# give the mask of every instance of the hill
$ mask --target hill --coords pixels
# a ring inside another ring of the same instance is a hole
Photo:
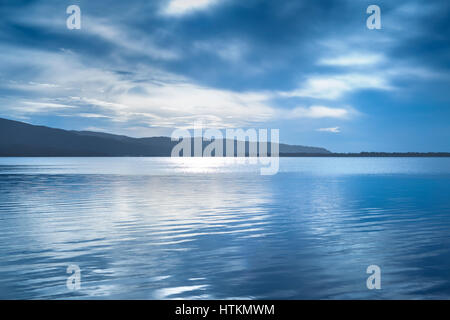
[[[179,141],[171,141],[171,137],[162,137],[134,138],[125,136],[99,132],[66,130],[28,124],[22,122],[5,119],[0,118],[0,156],[50,156],[73,157],[78,156],[82,157],[89,156],[137,156],[160,157],[170,156],[172,149]],[[328,154],[331,152],[323,148],[301,146],[295,145],[279,144],[279,151],[281,155],[298,154]],[[223,140],[224,152],[226,152],[226,140]],[[246,141],[246,152],[248,155],[249,143]],[[203,141],[203,148],[211,142]]]

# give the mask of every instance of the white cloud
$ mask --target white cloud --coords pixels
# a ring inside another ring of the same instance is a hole
[[[316,131],[325,132],[336,133],[340,133],[340,128],[338,127],[331,127],[329,128],[322,128],[316,129]]]
[[[218,2],[218,0],[171,0],[167,6],[163,11],[164,14],[171,15],[181,15],[193,12],[194,11],[201,10],[205,9]]]
[[[222,128],[256,126],[262,123],[279,119],[297,119],[301,118],[314,119],[330,118],[347,119],[353,114],[352,108],[335,108],[318,105],[291,109],[278,108],[272,104],[275,98],[282,98],[274,91],[240,92],[200,85],[188,78],[153,68],[136,67],[134,72],[124,74],[108,71],[107,69],[86,65],[77,55],[60,51],[53,53],[35,50],[20,52],[16,50],[13,55],[7,57],[8,68],[20,70],[31,64],[36,71],[27,81],[24,87],[20,81],[6,83],[8,87],[21,90],[27,98],[22,100],[22,110],[15,101],[9,101],[5,105],[12,114],[19,116],[45,112],[61,116],[75,116],[94,119],[107,119],[116,123],[115,128],[123,127],[130,128],[134,126],[168,128],[183,128],[192,127],[195,122],[202,121],[205,127]],[[33,85],[35,83],[51,83],[52,86]],[[2,53],[8,56],[8,50]],[[120,66],[115,67],[120,70]]]
[[[106,130],[103,128],[92,126],[88,127],[86,127],[81,130],[83,131],[87,131],[102,132],[108,132],[108,130]]]
[[[327,75],[313,76],[307,79],[306,81],[299,89],[282,93],[282,95],[290,97],[307,97],[321,99],[336,99],[341,98],[344,94],[363,89],[372,89],[387,90],[392,89],[387,80],[383,75],[372,73],[367,74],[355,73],[347,73],[349,74],[335,75]]]
[[[58,87],[58,86],[54,84],[42,83],[37,83],[30,81],[28,84],[31,86],[43,87],[52,88]]]
[[[52,102],[45,102],[21,101],[16,108],[16,110],[18,110],[24,113],[45,113],[50,111],[53,112],[57,110],[69,109],[76,108],[72,105],[64,104]]]
[[[239,93],[231,91],[209,88],[197,85],[186,80],[173,83],[167,83],[163,85],[149,84],[144,85],[147,94],[136,94],[124,93],[116,97],[119,104],[125,104],[134,112],[144,114],[151,111],[152,124],[163,126],[191,126],[195,120],[203,119],[206,125],[213,127],[224,127],[243,126],[250,123],[261,122],[268,120],[276,114],[276,110],[268,105],[269,93],[255,93],[249,92]]]
[[[86,118],[109,118],[111,117],[102,114],[88,113],[79,113],[74,115],[75,116]]]
[[[194,48],[199,51],[207,52],[218,56],[223,60],[233,62],[240,62],[245,56],[249,50],[248,46],[245,42],[240,40],[234,39],[229,40],[223,39],[224,40],[204,41],[198,41],[194,43]]]
[[[135,30],[130,30],[125,26],[121,26],[119,27],[107,21],[102,23],[100,19],[87,16],[84,18],[86,26],[82,29],[86,32],[101,38],[132,52],[138,53],[155,59],[166,60],[173,60],[179,58],[179,54],[173,50],[171,50],[157,46],[154,42],[149,34],[143,34],[142,32]]]
[[[343,67],[360,66],[374,65],[383,61],[384,57],[378,54],[362,53],[352,53],[352,54],[329,58],[324,58],[319,61],[319,65],[339,66]]]
[[[7,108],[18,115],[47,112],[53,109],[58,110],[58,115],[91,117],[96,116],[110,117],[114,122],[138,122],[154,127],[191,127],[195,121],[203,120],[206,126],[221,128],[230,127],[240,127],[269,120],[278,115],[278,110],[268,103],[274,94],[270,92],[237,92],[229,90],[212,88],[196,84],[190,79],[152,68],[137,68],[134,73],[123,75],[100,68],[83,64],[76,55],[62,52],[52,53],[34,50],[25,50],[22,54],[16,50],[14,54],[7,57],[8,68],[18,70],[31,64],[36,71],[26,84],[19,82],[2,83],[9,88],[21,90],[28,99],[23,99],[22,104],[17,106],[17,101],[9,101]],[[55,86],[42,86],[30,85],[29,82],[44,83],[44,79]],[[7,51],[2,55],[8,55]]]
[[[298,107],[294,109],[289,112],[288,116],[292,118],[313,118],[317,119],[322,118],[346,118],[351,114],[347,109],[339,108],[332,108],[324,106],[311,106],[307,108],[303,107]]]

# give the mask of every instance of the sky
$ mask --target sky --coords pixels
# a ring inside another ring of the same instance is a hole
[[[309,0],[134,0],[124,1],[102,0],[2,0],[0,6],[0,117],[65,129],[101,131],[138,137],[170,135],[177,128],[191,128],[200,123],[206,128],[256,128],[279,129],[281,142],[322,147],[335,152],[383,151],[450,152],[450,2],[446,0],[417,1]],[[81,29],[68,29],[66,8],[77,4],[81,10]],[[368,6],[374,4],[381,8],[381,29],[367,29]]]

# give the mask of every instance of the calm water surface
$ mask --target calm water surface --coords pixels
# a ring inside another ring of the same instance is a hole
[[[99,158],[0,158],[0,299],[59,299],[64,298],[113,299],[231,299],[387,299],[450,298],[450,158],[297,158],[281,159],[280,172],[273,176],[259,176],[259,166],[250,164],[241,159]],[[382,269],[382,290],[368,290],[366,268],[374,263]],[[81,270],[81,290],[71,291],[66,287],[67,265],[77,264]]]

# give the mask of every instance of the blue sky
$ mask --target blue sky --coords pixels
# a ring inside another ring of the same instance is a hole
[[[171,134],[174,128],[189,128],[200,120],[206,128],[279,128],[282,142],[324,147],[337,152],[382,151],[450,151],[450,40],[450,3],[445,0],[423,1],[395,1],[326,0],[322,1],[206,0],[155,0],[105,1],[47,0],[43,1],[3,0],[0,7],[0,117],[67,129],[103,131],[139,137]],[[381,9],[382,30],[369,30],[366,26],[366,7],[376,3]],[[81,6],[81,30],[69,30],[66,26],[66,8],[73,4]]]

